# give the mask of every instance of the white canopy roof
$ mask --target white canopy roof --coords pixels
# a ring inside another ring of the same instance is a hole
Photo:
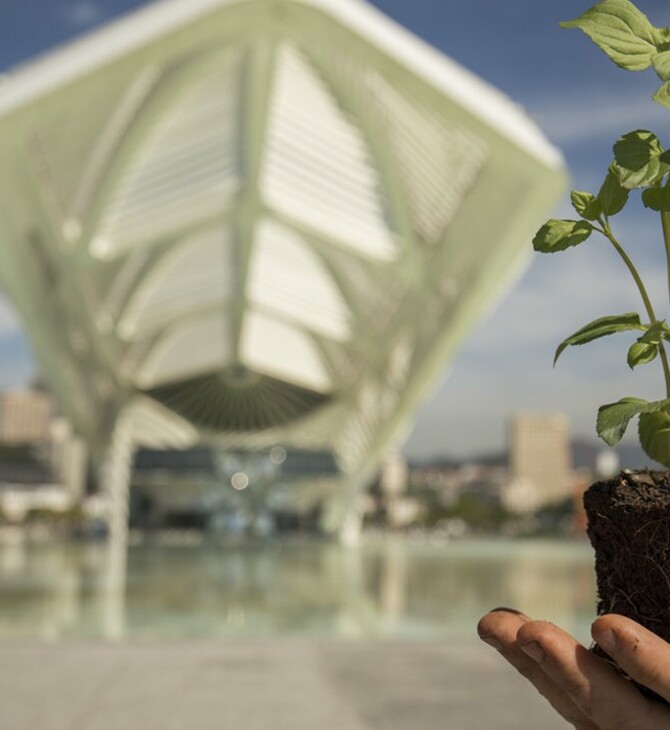
[[[560,157],[515,104],[360,1],[350,0],[162,0],[15,72],[0,89],[0,174],[6,194],[0,202],[0,278],[24,318],[37,355],[54,390],[79,432],[100,445],[119,409],[130,402],[151,404],[144,441],[203,433],[231,445],[255,447],[280,442],[307,448],[333,448],[345,470],[373,463],[403,428],[477,315],[496,297],[525,259],[529,235],[564,186]]]

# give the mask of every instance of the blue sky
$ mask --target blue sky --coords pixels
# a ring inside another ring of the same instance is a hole
[[[625,334],[565,352],[555,370],[551,365],[555,347],[562,338],[597,316],[641,309],[636,292],[623,266],[605,243],[594,239],[578,249],[551,257],[536,255],[523,278],[493,314],[478,324],[441,383],[423,407],[405,451],[413,457],[444,453],[461,456],[503,448],[505,420],[519,410],[568,412],[574,435],[593,435],[596,407],[626,395],[655,398],[663,397],[660,370],[655,363],[631,372],[624,361],[629,340]],[[502,90],[527,109],[565,156],[574,188],[597,191],[611,156],[611,145],[619,135],[636,128],[650,128],[670,145],[669,114],[649,100],[657,84],[653,72],[631,74],[617,69],[580,32],[560,29],[557,22],[575,17],[588,7],[589,1],[487,0],[374,0],[374,5]],[[0,0],[0,71],[145,2],[138,0]],[[660,317],[668,313],[662,241],[657,218],[634,205],[616,229],[654,293]],[[10,309],[0,306],[0,387],[23,382],[32,372],[30,355]],[[638,5],[656,25],[670,25],[668,0],[639,0]],[[572,217],[567,196],[554,215]]]

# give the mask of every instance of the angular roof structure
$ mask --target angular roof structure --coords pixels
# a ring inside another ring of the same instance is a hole
[[[95,452],[103,452],[113,424],[123,410],[133,406],[138,442],[178,444],[205,437],[232,448],[261,448],[279,443],[303,449],[332,449],[344,473],[372,474],[385,450],[406,431],[413,414],[475,320],[510,282],[526,258],[529,235],[565,186],[561,158],[517,105],[359,0],[161,0],[16,71],[0,87],[0,282],[23,318],[37,358],[66,415]]]

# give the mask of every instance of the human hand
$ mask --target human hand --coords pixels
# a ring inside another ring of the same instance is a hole
[[[507,661],[526,677],[560,714],[578,730],[670,730],[670,708],[644,697],[635,686],[606,661],[596,656],[567,633],[551,623],[533,620],[511,609],[495,609],[479,620],[478,631],[480,638],[498,650]],[[633,621],[617,614],[599,617],[592,625],[592,635],[597,644],[633,679],[670,702],[670,645],[654,634]]]

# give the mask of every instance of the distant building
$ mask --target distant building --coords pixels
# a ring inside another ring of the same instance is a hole
[[[601,448],[597,454],[595,468],[595,475],[597,479],[608,479],[613,478],[620,468],[620,460],[617,452],[612,449],[607,449]]]
[[[513,417],[509,423],[508,438],[510,481],[503,494],[503,501],[509,509],[519,512],[528,512],[570,496],[572,485],[568,418],[563,414],[548,414],[524,413]]]
[[[322,495],[337,488],[338,467],[331,452],[305,451],[275,447],[266,451],[221,451],[207,444],[186,449],[140,449],[134,454],[130,515],[132,525],[143,528],[184,527],[218,531],[231,531],[231,520],[244,519],[246,528],[248,521],[260,517],[272,520],[280,531],[315,527],[309,523],[309,516],[317,514]],[[241,530],[243,526],[235,521],[234,532]]]
[[[50,440],[50,425],[52,414],[52,402],[50,396],[39,390],[11,390],[0,393],[0,442],[8,444],[40,444]]]

